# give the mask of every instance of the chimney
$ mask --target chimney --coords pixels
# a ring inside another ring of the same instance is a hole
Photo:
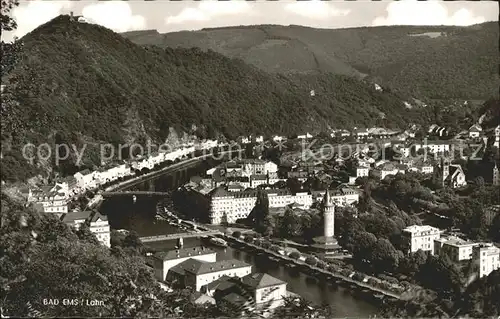
[[[74,14],[72,10],[70,13],[70,17],[73,18],[74,16]]]

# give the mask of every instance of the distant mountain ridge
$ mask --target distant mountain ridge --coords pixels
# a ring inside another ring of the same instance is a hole
[[[20,104],[6,105],[2,110],[2,179],[13,180],[29,175],[30,169],[19,153],[23,143],[66,143],[79,145],[85,144],[136,142],[151,139],[156,142],[163,142],[173,134],[185,132],[203,137],[215,137],[220,134],[230,138],[252,134],[302,134],[307,131],[314,134],[330,127],[377,126],[404,128],[411,122],[419,123],[425,120],[417,109],[408,110],[402,102],[410,98],[387,91],[377,91],[372,84],[351,77],[326,73],[288,76],[264,72],[238,59],[231,59],[213,51],[203,52],[199,49],[161,49],[157,47],[144,48],[101,26],[84,23],[71,22],[68,16],[59,16],[21,38],[24,43],[21,62],[5,77],[8,84],[3,95],[11,97]],[[101,165],[96,155],[86,159],[88,165]],[[310,90],[315,90],[315,96],[310,96]]]
[[[442,26],[403,26],[371,27],[340,29],[317,29],[300,26],[261,25],[203,29],[199,31],[185,31],[162,34],[148,32],[144,33],[123,33],[122,35],[141,45],[154,45],[162,47],[198,47],[204,50],[210,49],[230,57],[239,58],[268,72],[293,73],[327,72],[358,77],[368,76],[369,79],[388,87],[402,90],[414,96],[435,99],[481,99],[485,100],[498,94],[499,79],[498,74],[498,50],[499,28],[497,22],[489,22],[468,27]]]

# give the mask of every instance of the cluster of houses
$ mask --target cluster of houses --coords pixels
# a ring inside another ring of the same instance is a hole
[[[251,312],[258,309],[271,310],[282,305],[287,294],[287,283],[264,273],[252,273],[252,266],[239,260],[217,260],[217,255],[215,251],[204,247],[193,247],[164,252],[157,252],[148,256],[147,263],[153,270],[156,278],[161,282],[166,282],[171,288],[192,288],[196,303],[209,303],[221,305],[226,308]]]
[[[110,232],[110,228],[107,217],[94,210],[88,210],[84,211],[75,211],[67,213],[61,216],[61,221],[73,228],[79,229],[82,225],[86,223],[90,230],[102,244],[109,248],[111,246],[110,242],[111,238]]]
[[[192,154],[195,150],[212,148],[218,144],[218,142],[208,140],[196,146],[186,145],[169,153],[163,152],[153,154],[149,157],[136,159],[128,163],[122,163],[99,168],[93,171],[86,169],[64,179],[60,182],[55,183],[54,185],[30,187],[22,191],[26,196],[28,205],[32,205],[34,209],[44,213],[53,214],[73,224],[72,218],[75,218],[77,227],[82,224],[84,219],[88,223],[92,232],[107,246],[109,246],[109,226],[105,217],[100,215],[95,221],[94,219],[96,215],[93,211],[73,212],[68,212],[68,205],[69,201],[83,194],[89,190],[93,190],[103,185],[114,182],[122,178],[135,175],[135,170],[139,170],[144,167],[151,168],[163,162],[176,160]],[[87,217],[82,220],[82,215]]]
[[[185,187],[196,192],[201,196],[208,198],[210,202],[210,218],[212,224],[234,223],[239,219],[247,218],[255,206],[259,192],[256,187],[263,184],[270,185],[287,180],[276,177],[278,168],[275,163],[258,159],[247,159],[224,163],[207,171],[207,178],[199,178],[188,183]],[[299,192],[293,193],[286,189],[263,188],[262,192],[266,193],[269,203],[269,208],[281,208],[292,205],[297,208],[308,210],[316,202],[321,200],[326,191]],[[339,187],[338,189],[331,191],[331,197],[337,206],[345,206],[352,205],[360,200],[358,190],[347,187]]]
[[[500,249],[491,243],[483,243],[468,241],[453,235],[447,236],[442,236],[443,232],[439,229],[428,225],[414,225],[403,229],[403,233],[409,245],[409,253],[413,253],[419,250],[430,253],[432,255],[447,254],[451,260],[457,263],[468,260],[474,260],[477,266],[479,278],[489,275],[491,272],[500,268]]]
[[[349,184],[353,184],[357,178],[369,176],[371,172],[382,179],[392,175],[401,174],[408,172],[419,172],[423,174],[433,174],[436,168],[441,170],[442,183],[453,188],[462,187],[467,185],[465,173],[460,165],[451,163],[450,161],[445,159],[444,154],[451,149],[449,142],[443,141],[430,141],[427,143],[415,143],[411,145],[398,143],[391,143],[392,149],[402,154],[398,159],[393,161],[385,160],[376,161],[372,158],[368,157],[365,150],[361,150],[360,154],[355,154],[359,165],[356,169],[354,176],[350,176]],[[422,148],[428,148],[434,155],[441,155],[441,161],[435,164],[432,156],[424,157],[412,157],[410,152],[411,148],[418,150]]]

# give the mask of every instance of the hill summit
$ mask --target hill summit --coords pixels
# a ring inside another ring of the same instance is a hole
[[[238,59],[229,58],[210,50],[148,47],[144,48],[101,26],[85,23],[71,22],[68,16],[62,15],[39,27],[24,37],[23,58],[6,77],[8,84],[4,93],[19,102],[2,111],[2,140],[11,147],[3,153],[3,163],[13,164],[16,169],[5,169],[9,179],[15,179],[16,171],[20,171],[19,145],[26,142],[41,143],[58,140],[70,143],[95,142],[123,143],[146,138],[163,142],[173,131],[193,133],[203,137],[221,135],[233,138],[239,135],[258,134],[289,134],[320,131],[330,127],[346,127],[376,125],[390,127],[404,127],[411,121],[419,122],[418,110],[410,110],[405,107],[402,98],[386,91],[375,90],[373,84],[345,76],[330,74],[308,74],[291,77],[279,74],[269,74]],[[310,90],[315,90],[315,96],[311,96]]]

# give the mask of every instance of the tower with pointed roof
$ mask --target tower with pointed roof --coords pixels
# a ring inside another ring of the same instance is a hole
[[[441,159],[442,181],[443,186],[444,185],[450,173],[450,162],[447,158],[443,157]]]
[[[335,206],[331,201],[329,191],[327,188],[323,200],[323,204],[324,228],[324,236],[327,240],[334,237],[334,222]]]
[[[328,189],[327,189],[323,198],[321,209],[323,214],[324,220],[324,229],[323,236],[317,237],[313,239],[315,243],[311,247],[322,254],[326,257],[333,255],[340,247],[334,235],[334,229],[335,207],[334,203],[331,200],[331,195]]]
[[[499,172],[496,161],[493,170],[493,185],[498,186],[500,185],[500,177]]]

